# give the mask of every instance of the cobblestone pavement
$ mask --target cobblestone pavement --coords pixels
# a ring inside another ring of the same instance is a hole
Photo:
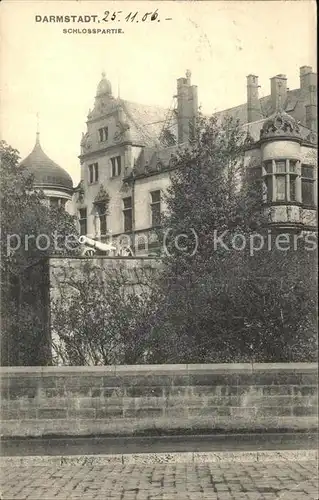
[[[251,463],[161,464],[144,465],[64,466],[57,467],[53,466],[5,467],[1,469],[1,500],[47,499],[58,500],[78,499],[125,500],[272,500],[315,500],[319,499],[316,461],[302,462],[261,463]]]

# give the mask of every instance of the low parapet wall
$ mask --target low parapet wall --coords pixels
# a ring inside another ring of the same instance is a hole
[[[270,430],[296,430],[303,431],[316,429],[318,421],[317,378],[317,364],[253,364],[175,365],[109,366],[101,367],[8,367],[0,369],[1,381],[1,398],[2,436],[81,435],[122,435],[170,433],[227,432]]]

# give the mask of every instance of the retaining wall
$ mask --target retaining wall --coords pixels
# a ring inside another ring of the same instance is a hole
[[[0,369],[1,381],[1,398],[2,436],[81,435],[115,435],[154,434],[173,432],[180,433],[274,430],[296,430],[303,431],[316,429],[318,421],[317,364],[300,363],[296,364],[254,364],[173,365],[110,366],[102,367],[8,367]]]

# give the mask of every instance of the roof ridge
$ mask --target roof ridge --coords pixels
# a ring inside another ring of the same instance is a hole
[[[151,108],[155,108],[159,110],[165,111],[169,111],[170,109],[169,107],[165,107],[154,104],[150,104],[140,103],[136,101],[132,101],[127,99],[121,99],[122,102],[127,103],[133,104],[139,106],[147,107]]]

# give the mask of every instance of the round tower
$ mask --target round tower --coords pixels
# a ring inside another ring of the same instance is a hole
[[[66,203],[72,200],[73,188],[73,184],[71,176],[66,171],[47,156],[41,147],[39,133],[37,131],[36,138],[36,142],[34,147],[30,154],[19,164],[34,176],[34,187],[43,191],[47,199],[50,206],[55,207],[61,206],[66,208]]]
[[[302,201],[301,196],[301,147],[302,139],[299,126],[295,119],[282,110],[278,110],[264,122],[263,126],[260,133],[260,138],[262,161],[262,171],[264,190],[264,202],[269,208],[269,212],[270,223],[284,229],[284,228],[297,227],[300,221],[300,209]]]

